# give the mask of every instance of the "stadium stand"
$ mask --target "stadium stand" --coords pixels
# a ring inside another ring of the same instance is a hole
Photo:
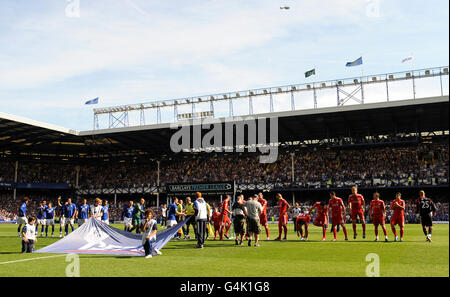
[[[382,200],[391,201],[396,190],[402,190],[408,203],[406,219],[411,223],[415,220],[413,203],[419,189],[425,188],[439,205],[435,220],[448,220],[448,199],[447,195],[449,171],[448,95],[441,98],[406,100],[398,102],[334,108],[328,108],[310,113],[302,112],[279,113],[278,157],[276,162],[269,164],[260,163],[258,154],[247,152],[218,153],[196,152],[172,153],[168,144],[174,131],[163,125],[89,131],[74,131],[0,113],[0,219],[14,219],[19,199],[26,195],[32,198],[32,211],[37,202],[44,199],[53,201],[60,195],[74,199],[104,197],[110,201],[112,218],[118,219],[124,202],[143,196],[157,212],[156,193],[166,202],[165,187],[168,183],[189,183],[235,181],[238,190],[248,195],[264,190],[269,200],[269,217],[276,219],[276,203],[272,196],[278,190],[289,200],[294,199],[305,207],[310,206],[313,201],[327,198],[326,192],[333,188],[345,201],[351,185],[358,185],[367,200],[371,200],[371,191],[383,189]],[[212,204],[217,204],[221,197],[207,197]]]

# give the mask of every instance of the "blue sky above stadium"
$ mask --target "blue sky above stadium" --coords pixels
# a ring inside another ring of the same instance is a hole
[[[100,104],[94,107],[128,104],[238,90],[358,76],[361,72],[360,67],[345,67],[345,63],[363,56],[365,74],[374,74],[411,69],[411,63],[402,64],[401,60],[414,52],[415,69],[437,66],[448,65],[449,41],[449,1],[437,0],[426,1],[348,0],[297,1],[291,0],[260,0],[238,1],[231,0],[165,1],[131,0],[79,0],[80,17],[66,13],[68,6],[77,0],[42,0],[38,1],[2,1],[0,12],[0,111],[79,130],[91,129],[92,125],[92,106],[83,105],[86,100],[100,97]],[[316,68],[316,75],[305,80],[304,71]],[[279,10],[284,5],[290,6],[290,10]]]

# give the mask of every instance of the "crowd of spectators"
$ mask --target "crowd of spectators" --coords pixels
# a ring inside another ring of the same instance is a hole
[[[235,180],[237,185],[256,184],[273,184],[281,188],[312,188],[343,187],[356,184],[360,186],[370,186],[427,185],[448,184],[449,170],[449,144],[427,144],[403,146],[386,146],[355,148],[298,147],[289,151],[280,149],[277,161],[271,164],[259,164],[259,156],[255,154],[235,153],[206,153],[164,158],[160,160],[160,184],[175,183],[216,182]],[[66,183],[74,187],[78,183],[78,189],[125,188],[138,188],[155,186],[157,182],[157,163],[148,161],[148,163],[109,162],[99,165],[82,165],[36,162],[19,162],[16,181],[24,183]],[[18,203],[0,196],[0,218],[14,219]],[[0,182],[14,182],[15,162],[0,160]],[[448,203],[438,203],[437,205],[436,220],[448,220]],[[411,222],[415,221],[415,206],[408,200],[406,219]],[[111,206],[111,217],[120,219],[123,202]],[[269,206],[269,216],[277,216],[276,206]],[[33,197],[32,204],[45,197]],[[35,205],[31,204],[30,209],[34,211]]]
[[[259,156],[255,154],[223,154],[214,153],[194,154],[178,158],[162,159],[160,165],[160,184],[177,183],[212,182],[235,180],[238,185],[253,184],[274,184],[278,187],[291,188],[308,188],[341,187],[356,184],[360,186],[383,186],[448,184],[449,166],[449,144],[426,144],[397,147],[387,146],[358,149],[316,148],[298,148],[290,152],[280,151],[276,162],[271,164],[259,163]],[[68,183],[75,186],[78,171],[78,188],[83,189],[118,188],[139,188],[157,185],[157,162],[139,164],[123,162],[119,163],[85,166],[79,166],[67,164],[33,163],[20,162],[18,173],[18,182]],[[14,163],[0,162],[0,181],[12,181],[14,174]]]
[[[157,167],[155,163],[135,164],[119,163],[119,164],[96,166],[80,166],[79,183],[80,187],[89,189],[108,188],[137,188],[148,187],[156,185],[157,175]]]

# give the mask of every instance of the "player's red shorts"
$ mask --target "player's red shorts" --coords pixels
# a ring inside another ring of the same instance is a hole
[[[325,217],[323,216],[317,216],[314,221],[313,224],[317,226],[323,226],[327,224],[326,220],[325,222]]]
[[[214,223],[214,230],[219,230],[220,228],[220,223],[216,223],[218,224]]]
[[[288,217],[287,213],[284,214],[279,217],[279,220],[278,225],[281,226],[286,226],[288,221]]]
[[[363,209],[352,209],[351,214],[351,218],[352,220],[356,220],[358,217],[362,220],[364,217],[364,213]]]
[[[404,226],[404,216],[392,216],[391,220],[391,224],[396,225]]]
[[[373,216],[373,220],[372,220],[374,225],[377,226],[381,224],[384,224],[385,222],[384,217],[382,216]]]
[[[223,215],[223,213],[220,217],[220,223],[229,224],[227,223],[231,224],[231,222],[230,218],[226,215]]]
[[[311,221],[307,218],[302,218],[298,217],[296,220],[296,225],[302,226],[300,225],[306,225],[308,226],[310,222]]]
[[[344,220],[343,219],[342,214],[332,214],[331,221],[333,226],[334,225],[339,225],[344,224]]]
[[[262,225],[266,225],[268,222],[267,214],[261,214],[259,218],[260,218],[260,224]]]

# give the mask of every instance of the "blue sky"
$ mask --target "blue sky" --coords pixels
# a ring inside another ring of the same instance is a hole
[[[71,17],[66,11],[76,0],[3,1],[0,5],[0,111],[79,130],[91,129],[93,116],[92,107],[83,105],[86,100],[100,96],[100,104],[94,107],[110,106],[239,90],[305,82],[304,72],[316,67],[315,81],[356,76],[362,71],[359,67],[347,68],[344,64],[363,55],[365,75],[408,70],[412,64],[402,64],[401,60],[414,52],[415,69],[448,65],[449,47],[449,9],[447,0],[414,1],[392,0],[331,0],[311,1],[289,0],[188,0],[184,1],[114,0],[79,0],[80,17]],[[290,10],[279,10],[283,5],[290,5]]]

